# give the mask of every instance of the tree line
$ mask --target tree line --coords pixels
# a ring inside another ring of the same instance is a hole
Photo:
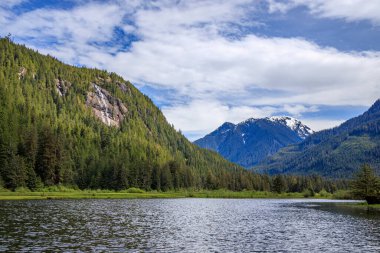
[[[147,190],[169,190],[186,188],[203,189],[216,189],[272,191],[290,191],[295,192],[310,189],[317,192],[323,189],[330,192],[347,187],[347,182],[342,181],[327,180],[317,176],[283,176],[273,177],[266,175],[255,174],[227,161],[214,152],[199,148],[191,143],[168,123],[162,113],[149,98],[138,91],[132,84],[115,74],[100,70],[66,65],[50,56],[44,56],[23,46],[14,44],[9,38],[2,38],[0,42],[0,186],[10,189],[25,187],[35,190],[45,186],[60,185],[96,189],[100,188],[119,190],[136,187]],[[123,102],[128,110],[125,118],[119,127],[109,127],[100,122],[86,103],[87,95],[91,88],[91,83],[95,83]],[[71,85],[63,96],[57,92],[56,81],[61,80]]]
[[[362,199],[366,199],[369,204],[376,204],[374,203],[380,204],[380,178],[368,164],[364,164],[359,170],[351,184],[351,189],[354,197]]]

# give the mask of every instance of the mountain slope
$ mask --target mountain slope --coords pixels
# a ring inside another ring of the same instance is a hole
[[[338,127],[331,129],[318,132],[308,137],[302,142],[298,144],[289,146],[281,150],[276,154],[266,159],[256,168],[262,171],[268,172],[272,174],[285,173],[308,174],[317,173],[323,176],[334,177],[350,177],[362,164],[367,163],[373,166],[376,170],[380,172],[380,100],[377,100],[374,104],[368,111],[361,115],[345,122]]]
[[[270,117],[272,118],[254,119],[249,119],[236,125],[231,123],[225,123],[213,132],[200,139],[193,142],[201,147],[216,151],[224,157],[229,160],[245,167],[251,167],[259,162],[269,155],[273,154],[281,148],[290,144],[297,143],[310,134],[312,130],[297,120],[289,117]]]
[[[62,63],[50,56],[44,56],[23,46],[17,45],[5,38],[0,40],[0,185],[13,189],[20,186],[26,186],[33,189],[43,184],[48,186],[60,184],[75,185],[81,188],[98,188],[121,189],[132,187],[162,190],[185,187],[238,189],[245,186],[236,182],[236,174],[241,178],[249,172],[225,160],[214,152],[201,149],[189,142],[184,136],[173,129],[160,111],[149,98],[140,93],[132,84],[113,73],[93,69],[73,67]]]

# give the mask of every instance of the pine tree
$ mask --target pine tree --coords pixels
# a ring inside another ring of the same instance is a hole
[[[357,175],[352,184],[352,188],[354,195],[360,198],[365,198],[368,196],[380,195],[380,181],[379,177],[377,177],[373,170],[370,166],[366,164],[367,165],[363,165]]]
[[[283,176],[282,175],[279,175],[275,176],[275,177],[273,181],[273,191],[279,193],[281,193],[285,191],[286,189],[285,181]]]

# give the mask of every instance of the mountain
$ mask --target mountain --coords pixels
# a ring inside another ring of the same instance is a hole
[[[290,117],[272,117],[268,118],[256,119],[252,118],[247,120],[236,125],[232,123],[227,122],[211,133],[200,139],[193,142],[201,147],[212,150],[217,152],[227,159],[240,165],[248,168],[260,162],[266,157],[275,153],[281,148],[291,144],[300,142],[306,137],[314,132],[308,127],[302,124],[300,121]]]
[[[252,178],[252,174],[240,167],[227,161],[214,152],[202,149],[191,143],[168,123],[162,113],[149,98],[141,93],[130,83],[114,73],[81,67],[75,67],[64,64],[50,56],[45,56],[15,43],[4,37],[0,42],[0,187],[12,189],[19,187],[27,187],[34,189],[43,185],[48,186],[64,184],[82,188],[91,188],[124,189],[130,187],[138,187],[149,190],[165,190],[191,187],[196,188],[226,188],[233,189],[252,188],[253,179],[249,179],[250,188],[235,178]]]
[[[290,174],[311,174],[316,173],[323,176],[330,177],[344,178],[352,176],[362,164],[366,163],[371,165],[380,173],[380,100],[378,100],[365,113],[357,117],[350,119],[339,126],[332,129],[321,131],[311,135],[301,142],[284,148],[272,156],[265,159],[255,169],[273,174],[287,173]]]
[[[309,135],[314,133],[314,131],[307,126],[305,125],[300,121],[291,117],[278,117],[274,116],[274,117],[267,118],[273,122],[277,122],[283,125],[288,127],[292,130],[297,133],[297,134],[300,138],[304,139],[309,136]]]

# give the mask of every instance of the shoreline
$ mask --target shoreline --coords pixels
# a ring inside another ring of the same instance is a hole
[[[35,200],[58,199],[150,199],[159,198],[163,199],[170,198],[208,198],[253,199],[261,199],[265,198],[270,199],[318,199],[332,199],[335,197],[331,194],[322,196],[318,194],[314,196],[305,197],[303,193],[280,193],[252,191],[241,191],[237,192],[226,190],[185,190],[161,192],[151,191],[146,192],[139,189],[134,190],[136,191],[122,191],[118,192],[102,190],[84,190],[62,191],[47,191],[25,192],[17,192],[8,191],[0,192],[0,201],[5,200]]]
[[[380,212],[380,204],[368,204],[365,202],[361,202],[363,203],[355,203],[349,204],[347,203],[342,205],[342,206],[351,208],[360,209],[366,211],[371,211]]]
[[[337,200],[342,201],[347,200],[347,202],[351,201],[351,199],[344,199],[338,198],[331,194],[327,196],[321,196],[317,194],[314,196],[306,197],[301,193],[282,193],[280,194],[271,192],[249,191],[243,191],[237,192],[226,190],[212,190],[186,191],[186,190],[162,192],[148,191],[147,192],[137,189],[138,191],[127,192],[129,190],[118,192],[103,190],[84,190],[62,191],[17,192],[7,191],[0,192],[0,203],[3,201],[31,200],[70,200],[93,199],[167,199],[190,198],[203,198],[236,199],[316,199]],[[369,205],[365,202],[360,203],[347,203],[338,204],[341,206],[369,211],[380,212],[380,204]]]

